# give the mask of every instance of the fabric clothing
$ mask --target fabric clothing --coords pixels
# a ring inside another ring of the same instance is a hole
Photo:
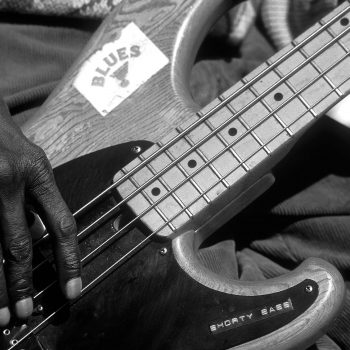
[[[60,15],[79,17],[88,17],[99,18],[104,17],[122,0],[0,0],[0,10],[11,12],[20,13],[51,15]]]
[[[218,255],[226,256],[226,264],[220,272],[244,280],[259,280],[281,275],[294,268],[309,256],[321,257],[333,263],[341,272],[349,288],[350,268],[350,167],[348,150],[350,146],[350,130],[325,117],[307,133],[293,150],[275,170],[277,184],[260,199],[217,232],[201,253],[203,261],[209,260],[205,256],[216,250]],[[0,8],[8,12],[0,14],[0,93],[5,99],[14,117],[19,124],[30,118],[63,76],[100,22],[90,17],[103,17],[107,12],[98,8],[93,16],[86,8],[92,1],[0,1]],[[294,14],[298,13],[298,18],[315,18],[336,5],[336,1],[274,1],[267,0],[246,2],[230,13],[231,23],[228,27],[228,36],[237,49],[232,51],[232,45],[222,48],[230,59],[205,60],[196,65],[192,72],[191,87],[194,98],[200,105],[204,105],[237,81],[308,25],[303,19],[295,21]],[[328,337],[323,337],[317,344],[317,349],[350,349],[349,321],[350,317],[350,296],[348,287],[345,306],[339,318],[328,333]],[[109,5],[115,2],[101,0],[93,3]],[[272,20],[280,16],[281,11],[286,14],[281,22]],[[216,51],[220,48],[210,46],[205,52]],[[265,30],[261,30],[261,26],[252,26],[253,23],[263,23]],[[85,17],[73,21],[66,16]],[[77,8],[76,4],[85,6],[85,12]],[[28,13],[45,14],[45,16],[28,15]],[[227,246],[232,253],[227,255]]]

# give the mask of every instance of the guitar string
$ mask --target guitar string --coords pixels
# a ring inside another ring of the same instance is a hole
[[[237,138],[235,141],[227,145],[210,159],[191,174],[169,191],[168,191],[159,199],[151,204],[149,207],[139,214],[123,227],[118,230],[115,234],[116,235],[127,229],[134,223],[140,219],[148,213],[164,200],[171,195],[189,180],[210,164],[211,164],[238,142]],[[279,133],[262,145],[251,155],[246,159],[237,163],[237,165],[222,179],[219,178],[214,187],[223,181],[227,177],[242,166],[267,145],[287,130],[289,126],[287,126],[282,128]],[[329,94],[321,99],[312,106],[308,108],[296,120],[289,125],[291,125],[295,123],[303,117],[319,104],[324,98],[328,96],[341,86],[341,84],[337,87],[331,88]],[[254,129],[270,118],[274,114],[284,106],[281,105],[253,126]],[[350,52],[340,59],[326,71],[321,75],[315,79],[320,79],[337,65],[345,59],[349,57]],[[306,85],[305,87],[296,94],[290,97],[288,102],[297,97],[310,86]],[[199,199],[198,197],[194,202],[185,206],[186,207],[181,210],[184,211],[190,207],[193,203]],[[211,188],[203,192],[200,196],[201,197],[211,189]],[[244,138],[244,134],[240,135],[241,140]],[[311,81],[310,85],[315,81]],[[175,218],[171,218],[172,221]],[[112,236],[109,238],[113,239]]]
[[[217,134],[223,129],[234,121],[247,111],[254,105],[261,102],[263,98],[275,89],[275,87],[280,85],[294,74],[300,70],[311,61],[316,58],[342,37],[349,33],[350,27],[343,32],[328,43],[288,74],[282,78],[270,88],[266,90],[257,98],[252,101],[240,110],[236,112],[233,116],[216,128],[210,133],[204,137],[194,146],[190,148],[173,161],[168,166],[164,168],[126,197],[113,209],[115,210],[120,207],[142,192],[145,188],[152,184],[172,167],[173,167],[189,155],[197,150],[201,146],[211,138]],[[91,223],[91,224],[82,230],[78,236],[81,236],[91,229],[93,229],[98,222],[104,218],[102,217],[96,221]],[[144,162],[143,160],[140,164],[146,165],[150,163],[150,158],[146,158]],[[123,183],[118,181],[108,188],[114,188]],[[204,116],[198,120],[202,123],[206,120]],[[127,181],[131,176],[129,172],[125,176]],[[249,134],[253,130],[250,128],[245,135]],[[163,149],[163,144],[162,146],[158,149]],[[182,131],[179,135],[183,135]]]
[[[110,186],[105,189],[98,195],[75,212],[73,216],[77,216],[87,209],[93,203],[95,203],[111,190],[115,188],[127,180],[138,170],[150,163],[154,158],[179,140],[193,129],[211,116],[217,111],[224,107],[236,96],[241,92],[245,91],[259,79],[275,68],[276,65],[283,62],[293,53],[309,42],[309,40],[321,32],[324,31],[332,24],[350,10],[350,6],[347,6],[346,8],[317,30],[306,39],[294,47],[286,54],[270,65],[270,66],[224,100],[214,108],[205,114],[200,116],[198,120],[180,133],[174,139],[162,146],[155,152]],[[278,86],[309,63],[313,59],[322,53],[334,43],[347,34],[350,28],[347,28],[319,50],[308,58],[300,65],[294,69],[262,93],[259,98],[255,99],[239,111],[230,119],[214,130],[197,144],[196,147],[192,147],[178,158],[172,162],[171,167],[179,162],[194,150],[199,147],[214,134],[218,132],[254,105],[258,103]],[[118,204],[119,207],[134,197],[146,187],[169,169],[165,168],[131,194]],[[84,229],[81,235],[93,228],[100,222],[106,218],[103,216]],[[33,244],[33,248],[48,237],[48,233]]]
[[[338,85],[331,89],[329,93],[324,97],[317,101],[311,106],[295,120],[288,125],[281,129],[277,134],[270,138],[266,143],[262,145],[244,160],[236,165],[236,167],[231,170],[230,173],[226,174],[223,179],[219,179],[211,186],[198,197],[191,202],[184,208],[177,212],[175,216],[164,222],[164,224],[153,233],[156,234],[159,232],[172,221],[202,197],[204,196],[216,186],[229,176],[235,171],[259,152],[267,145],[278,137],[285,132],[289,128],[300,120],[308,113],[327,97],[333,93],[343,84],[350,79],[347,78]],[[100,251],[106,249],[118,239],[120,234],[127,229],[141,218],[145,213],[144,211],[130,221],[123,227],[116,232],[107,239],[92,251],[83,257],[81,261],[84,266],[97,256]],[[34,299],[38,297],[43,293],[49,288],[55,284],[54,280],[53,282],[34,296]],[[156,202],[152,204],[152,208],[148,208],[147,212],[148,212],[159,203]],[[222,152],[226,151],[230,146],[229,144],[226,148],[221,151]],[[165,196],[169,196],[172,192],[168,192]],[[342,59],[349,56],[348,55],[344,55]],[[214,161],[212,158],[209,162],[210,163]],[[190,177],[194,176],[196,174],[191,174]],[[328,68],[331,69],[335,67],[333,66]],[[176,191],[175,187],[172,191]],[[176,186],[182,186],[180,184]],[[338,64],[339,62],[334,63]],[[301,93],[300,91],[297,93]]]
[[[124,256],[119,259],[108,268],[101,274],[83,288],[81,296],[75,300],[71,302],[67,301],[60,306],[57,310],[54,311],[38,324],[19,339],[15,339],[18,341],[16,345],[12,345],[8,350],[12,350],[16,346],[17,346],[30,336],[38,332],[59,312],[65,307],[69,304],[73,304],[77,302],[82,297],[97,285],[101,280],[105,278],[115,270],[121,263],[121,259],[126,259],[129,257],[125,254]],[[137,249],[143,248],[141,247],[150,241],[149,240],[158,232],[154,232],[148,236],[136,246],[133,248],[134,253]],[[292,122],[284,128],[281,132],[286,132],[286,129],[290,127],[301,119],[304,115],[300,115],[296,120]],[[342,82],[338,86],[334,88],[332,92],[325,97],[327,97],[342,85],[350,80],[350,78],[348,78]],[[311,109],[318,105],[323,99],[319,99],[314,105],[309,108]],[[131,255],[133,252],[130,251],[126,254]],[[271,142],[277,135],[272,138],[269,142]],[[249,160],[247,158],[245,161]],[[262,149],[262,145],[260,149]],[[249,156],[252,157],[253,155]],[[161,230],[162,228],[158,229]],[[36,299],[36,297],[33,298]]]
[[[93,285],[90,283],[89,285],[84,288],[84,291],[88,291],[86,290],[91,286],[92,289]],[[105,271],[103,275],[104,275],[109,272],[111,268],[113,268],[114,265],[108,269]],[[291,127],[289,126],[288,126],[281,131],[281,132],[285,132],[288,127]],[[94,281],[97,283],[99,282],[95,279],[92,283],[94,283]],[[148,240],[152,237],[148,236],[147,239]],[[134,250],[138,247],[136,245],[133,250]],[[46,322],[44,321],[49,319],[47,317],[43,322]],[[292,124],[296,122],[300,117],[297,120],[292,123]],[[100,275],[98,278],[102,277],[104,277]],[[319,102],[315,104],[315,106],[319,103]],[[152,234],[152,235],[153,236],[155,233]],[[130,252],[127,254],[130,254],[131,250]],[[243,161],[246,162],[247,160]],[[341,85],[337,86],[340,87],[340,86]],[[314,108],[314,106],[313,107],[310,108]],[[125,254],[124,258],[126,256]],[[123,258],[124,257],[120,258],[123,259]],[[344,82],[341,84],[342,85]],[[172,220],[174,219],[173,217]],[[325,74],[324,72],[323,74]],[[298,93],[300,93],[299,91]],[[270,140],[269,142],[271,142]]]
[[[294,74],[299,71],[315,58],[316,58],[349,32],[350,28],[348,28],[312,55],[301,64],[286,75],[268,89],[261,93],[259,97],[255,99],[238,111],[231,117],[203,138],[194,146],[189,149],[173,161],[150,179],[139,187],[132,193],[127,196],[119,205],[120,206],[124,204],[141,192],[144,189],[171,168],[196,150],[212,137],[234,121],[254,105],[261,102],[261,100]],[[144,166],[150,163],[152,157],[147,157],[144,161],[140,163]],[[123,183],[118,180],[108,188],[114,188]],[[201,123],[207,119],[204,114],[198,121]],[[131,177],[131,172],[126,172],[126,181]],[[228,98],[223,101],[225,106],[228,102]],[[157,151],[164,149],[164,145],[162,145]],[[179,135],[184,135],[183,130]],[[90,230],[88,226],[85,230]],[[251,129],[246,132],[249,133]],[[84,232],[80,233],[84,235]]]
[[[226,147],[212,159],[210,160],[210,164],[225,152],[228,149],[235,145],[262,124],[284,107],[292,100],[297,97],[308,88],[314,84],[315,82],[323,77],[338,64],[348,56],[346,55],[329,67],[295,94],[286,99],[283,103],[261,120],[241,135],[233,142]],[[148,182],[153,182],[170,168],[166,167],[147,182],[141,186],[135,191],[126,197],[115,206],[103,214],[95,221],[91,223],[81,231],[77,235],[80,241],[85,233],[95,228],[100,223],[106,220],[123,204],[141,192]],[[172,191],[168,192],[146,210],[148,211],[154,208],[159,203],[174,192],[191,178],[200,172],[200,171],[208,165],[203,163],[203,166],[199,168],[186,179],[178,184]],[[191,153],[199,147],[203,143],[217,134],[216,130],[223,128],[221,125],[208,135],[207,138],[202,139],[196,146],[189,149],[187,153]],[[177,162],[173,162],[168,166],[172,166],[178,162],[188,154],[183,153],[177,160]],[[37,265],[34,270],[43,265],[46,261],[46,259]],[[234,120],[239,117],[239,112],[232,116]],[[39,243],[40,239],[32,245],[35,246]],[[143,215],[147,212],[143,212],[139,215]],[[310,58],[314,58],[314,56],[310,56]],[[319,50],[314,55],[318,54]],[[228,119],[232,121],[232,118]]]
[[[295,98],[296,98],[316,82],[322,78],[337,65],[347,58],[348,54],[343,56],[319,75],[312,80],[295,94],[286,99],[276,108],[254,125],[252,126],[212,158],[209,163],[211,163],[220,157],[227,150],[235,145],[245,137],[253,132],[257,128],[283,108]],[[103,214],[95,221],[90,224],[78,233],[79,242],[84,238],[84,234],[95,227],[98,224],[106,220],[118,210],[122,204],[123,204],[130,198],[127,197]],[[187,182],[189,178],[192,178],[208,165],[204,164],[200,167],[197,170],[181,182],[174,188],[163,196],[146,209],[148,210],[139,214],[140,216],[144,215],[167,197],[175,192],[180,187]],[[169,169],[165,168],[151,179],[153,182]],[[33,268],[33,271],[42,266],[47,260],[49,257]],[[200,146],[196,147],[193,147],[188,150],[192,152],[192,151]],[[212,136],[216,132],[213,132],[208,135]],[[233,117],[237,117],[236,113]],[[173,161],[170,165],[174,165]],[[134,193],[138,194],[136,190]],[[239,164],[240,167],[243,164]]]
[[[163,145],[161,149],[159,149],[142,163],[133,169],[125,176],[124,180],[127,180],[126,176],[131,176],[139,170],[144,164],[148,163],[163,152],[166,149],[170,147],[195,128],[204,120],[209,118],[218,111],[227,105],[232,100],[266,75],[279,65],[287,60],[291,56],[325,30],[350,11],[350,6],[348,5],[347,7],[328,21],[328,22],[321,24],[321,27],[316,30],[309,36],[293,47],[290,51],[283,55],[265,69],[236,91],[230,95],[223,101],[203,115],[202,115],[200,119],[182,131],[182,133],[178,135],[174,139]],[[92,199],[74,213],[74,216],[77,216],[88,208],[92,204],[100,199],[104,195],[123,182],[123,177],[115,183],[104,190],[98,195]]]

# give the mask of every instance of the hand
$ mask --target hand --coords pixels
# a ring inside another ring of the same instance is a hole
[[[28,199],[38,209],[52,240],[59,281],[64,294],[69,299],[75,299],[81,292],[80,261],[77,241],[75,220],[61,196],[55,182],[50,164],[43,150],[29,141],[14,122],[4,102],[0,98],[0,245],[0,327],[6,325],[10,319],[10,308],[14,310],[17,317],[26,319],[33,311],[32,290],[32,244],[25,213],[25,203]]]

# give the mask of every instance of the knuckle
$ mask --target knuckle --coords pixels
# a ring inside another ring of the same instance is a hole
[[[36,164],[42,165],[46,167],[48,164],[49,163],[47,158],[46,154],[43,149],[36,145],[31,145],[32,149],[31,151],[32,155],[33,163]]]
[[[46,155],[44,151],[39,147],[35,145],[34,145],[32,150],[31,161],[31,166],[38,171],[43,173],[48,172],[49,168],[50,170],[50,165]]]
[[[15,164],[14,160],[11,157],[4,155],[0,158],[0,184],[3,185],[8,185],[13,183],[17,183],[19,179],[19,172],[15,170],[18,168]]]
[[[77,228],[76,222],[75,221],[73,217],[69,215],[63,215],[58,222],[59,234],[60,232],[61,238],[65,239],[76,236]]]
[[[31,246],[29,241],[25,239],[12,239],[7,246],[6,253],[6,260],[15,263],[25,264],[31,262],[32,254]]]
[[[51,168],[50,167],[49,162],[44,152],[41,148],[26,141],[19,146],[18,145],[19,151],[17,148],[5,151],[0,156],[0,183],[2,186],[7,185],[15,185],[26,181],[27,177],[34,174],[34,178],[39,179],[43,179],[49,176]]]
[[[39,187],[41,191],[46,192],[49,188],[51,186],[52,172],[51,166],[44,151],[40,148],[36,146],[33,146],[34,148],[32,155],[30,158],[30,163],[29,167],[30,171],[30,177],[31,185],[35,187]]]

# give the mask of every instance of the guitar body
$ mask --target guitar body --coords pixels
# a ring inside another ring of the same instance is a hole
[[[262,283],[239,283],[217,274],[204,265],[197,248],[195,235],[190,232],[174,240],[155,239],[132,258],[128,260],[90,292],[69,308],[63,309],[51,320],[51,324],[22,346],[29,349],[36,349],[39,345],[46,349],[135,349],[204,349],[226,349],[243,344],[243,349],[261,349],[261,340],[269,348],[280,349],[291,348],[300,349],[312,344],[322,333],[325,321],[324,313],[328,311],[327,304],[337,301],[342,290],[336,290],[335,298],[329,299],[329,291],[337,287],[341,278],[332,266],[318,259],[308,261],[288,276]],[[139,141],[112,147],[80,158],[55,169],[55,177],[63,195],[71,208],[79,207],[90,197],[91,189],[97,193],[107,186],[114,174],[134,157],[133,147],[150,148],[150,142]],[[136,242],[146,237],[147,231],[141,227],[135,227],[109,247],[100,257],[83,268],[83,281],[88,281],[106,269],[106,262],[110,264],[131,248]],[[32,320],[32,326],[51,313],[64,300],[55,287],[42,298],[38,298],[37,303],[43,306],[43,312]],[[92,247],[113,233],[115,223],[113,218],[105,223],[100,229],[79,246],[84,256]],[[207,261],[212,261],[211,266],[215,270],[215,264],[225,260],[221,256],[225,250],[207,252]],[[87,213],[88,221],[99,216],[101,207]],[[102,204],[106,208],[113,205],[115,200],[113,195]],[[327,323],[332,316],[327,314]],[[34,276],[39,280],[44,276]],[[79,224],[85,224],[83,218]],[[210,329],[218,329],[217,333]],[[307,291],[312,286],[312,292]]]
[[[4,333],[5,350],[20,347],[52,349],[204,349],[304,349],[321,336],[340,311],[344,296],[344,285],[338,270],[320,259],[309,259],[293,272],[279,278],[258,282],[235,281],[215,273],[215,262],[211,267],[201,261],[217,258],[200,259],[199,249],[205,238],[266,190],[273,182],[270,171],[311,121],[317,113],[301,104],[285,113],[286,121],[269,118],[257,131],[238,114],[245,109],[253,120],[262,114],[249,111],[248,107],[261,100],[259,96],[241,103],[240,112],[225,110],[233,119],[223,120],[218,129],[228,122],[233,123],[222,138],[226,148],[230,149],[231,138],[238,137],[242,147],[231,148],[230,161],[217,162],[224,172],[239,174],[227,181],[220,175],[220,188],[214,187],[209,196],[195,181],[207,185],[214,175],[193,178],[191,171],[201,163],[212,165],[206,156],[186,159],[180,167],[181,156],[171,156],[184,132],[183,122],[189,123],[194,138],[199,138],[201,118],[212,123],[219,105],[232,100],[244,86],[261,88],[263,96],[269,98],[263,90],[273,84],[264,76],[251,77],[216,100],[200,114],[189,93],[188,78],[200,43],[212,25],[222,14],[240,1],[224,0],[211,1],[199,0],[126,0],[119,3],[92,38],[87,47],[36,116],[22,127],[25,134],[44,149],[53,165],[58,184],[71,209],[77,214],[82,262],[83,296],[68,308],[57,288],[50,250],[45,240],[35,247],[34,276],[36,314],[24,325],[14,325]],[[169,176],[179,182],[167,191],[177,200],[176,205],[166,202],[159,210],[157,200],[165,185],[153,184],[148,194],[143,188],[163,175],[167,169],[153,169],[153,160],[170,168],[174,163],[183,172],[178,176]],[[161,210],[177,209],[180,203],[190,219],[186,224],[176,226],[175,220],[164,220],[172,231],[170,235],[156,234],[161,230],[157,216]],[[198,214],[192,215],[192,204],[182,205],[195,198],[191,193],[196,186],[196,196],[207,199]],[[272,111],[287,100],[281,92],[273,92],[270,100]],[[328,91],[311,81],[304,99],[315,100],[315,91]],[[219,138],[213,126],[213,136],[208,152],[214,151]],[[102,191],[100,198],[81,211],[81,206]],[[189,178],[189,191],[173,194]],[[140,203],[149,197],[148,209],[141,208]],[[235,172],[233,162],[238,160],[239,172]],[[162,138],[171,132],[176,133],[166,141]],[[305,118],[300,119],[295,116],[301,110]],[[337,100],[330,94],[329,106]],[[277,137],[277,142],[268,138],[266,134]],[[277,57],[270,65],[279,66]],[[130,183],[137,189],[130,194]],[[117,184],[107,190],[113,179]],[[91,230],[90,222],[99,221]],[[142,169],[152,174],[148,179]],[[167,148],[168,153],[161,154],[162,148]],[[218,152],[226,149],[221,143]],[[191,138],[185,140],[194,147]],[[250,156],[235,156],[241,152]],[[152,214],[143,217],[145,210]],[[141,183],[133,182],[137,176]]]

